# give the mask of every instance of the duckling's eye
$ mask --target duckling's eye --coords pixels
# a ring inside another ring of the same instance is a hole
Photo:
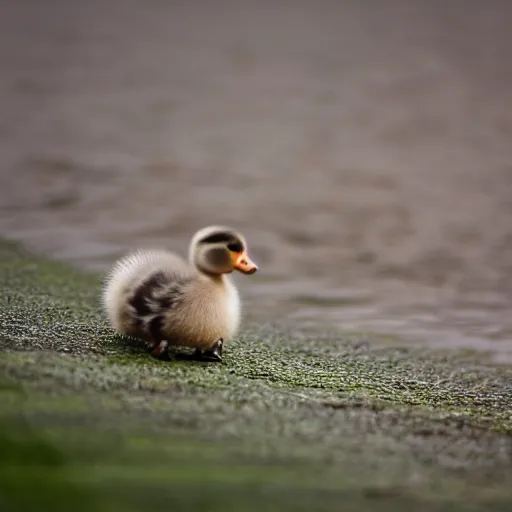
[[[239,242],[232,242],[227,245],[227,247],[231,252],[235,252],[239,253],[243,252],[244,248],[242,244]]]

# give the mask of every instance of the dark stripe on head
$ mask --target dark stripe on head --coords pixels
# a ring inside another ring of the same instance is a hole
[[[233,234],[229,232],[215,232],[201,239],[198,243],[212,243],[210,244],[219,243],[225,243],[235,240]]]
[[[235,252],[241,252],[245,249],[242,243],[232,232],[219,231],[205,237],[198,241],[203,244],[209,244],[224,243],[228,244],[228,249]]]
[[[244,251],[244,247],[242,243],[238,241],[234,242],[232,242],[227,245],[227,247],[230,251],[240,253]]]

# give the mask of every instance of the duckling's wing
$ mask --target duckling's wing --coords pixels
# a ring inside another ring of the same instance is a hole
[[[183,305],[185,297],[185,290],[195,277],[188,273],[181,273],[170,270],[161,269],[156,271],[151,274],[137,286],[133,290],[129,298],[128,303],[131,308],[133,318],[138,329],[145,330],[156,341],[160,341],[165,320],[165,316]]]

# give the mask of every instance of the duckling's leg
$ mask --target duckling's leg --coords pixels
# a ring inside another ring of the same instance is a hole
[[[159,357],[166,353],[168,349],[168,342],[164,340],[163,340],[158,343],[156,343],[153,345],[151,345],[152,350],[151,352],[152,356],[157,357]]]
[[[201,361],[216,362],[222,362],[223,339],[221,338],[214,343],[214,344],[210,349],[203,351],[197,348],[192,357],[193,359]]]
[[[148,325],[148,329],[152,339],[150,346],[152,356],[161,359],[166,359],[168,356],[168,341],[162,339],[163,336],[162,329],[163,320],[161,315],[157,315],[149,321]]]

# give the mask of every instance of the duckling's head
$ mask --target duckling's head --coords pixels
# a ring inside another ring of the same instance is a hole
[[[209,226],[198,231],[191,240],[189,251],[189,261],[194,265],[202,272],[211,275],[219,275],[232,272],[237,270],[245,274],[253,274],[257,269],[256,263],[252,262],[247,253],[247,246],[244,237],[239,233],[230,228],[219,226]]]

